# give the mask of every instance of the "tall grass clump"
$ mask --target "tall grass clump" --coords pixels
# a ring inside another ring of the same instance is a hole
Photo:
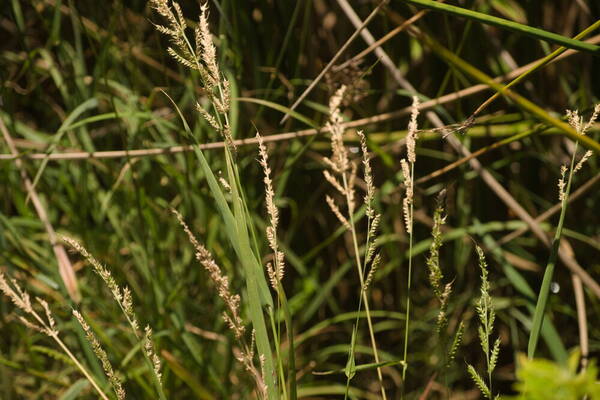
[[[253,366],[254,349],[252,345],[244,347],[242,362],[255,378],[260,395],[269,399],[296,398],[293,338],[290,314],[281,281],[284,270],[284,257],[278,246],[277,233],[278,213],[274,203],[274,193],[264,144],[260,143],[259,148],[261,158],[260,163],[265,174],[266,203],[271,225],[266,230],[267,243],[273,252],[273,261],[267,263],[267,270],[273,290],[277,293],[277,303],[275,308],[267,283],[254,227],[236,161],[236,152],[228,114],[230,110],[230,84],[219,69],[216,53],[208,23],[208,6],[203,4],[197,25],[194,31],[194,47],[186,35],[187,24],[178,3],[165,0],[152,0],[150,4],[167,22],[167,26],[156,24],[156,29],[167,36],[172,44],[167,51],[176,61],[193,71],[198,71],[206,97],[196,103],[196,108],[203,118],[225,141],[224,153],[227,171],[226,178],[219,179],[230,197],[229,203],[201,151],[196,148],[196,154],[207,177],[211,191],[216,201],[230,240],[243,267],[246,281],[247,303],[253,328],[252,338],[256,337],[257,356],[260,361],[261,375]],[[282,309],[286,325],[289,349],[287,360],[288,374],[284,374],[284,363],[279,349],[281,341],[279,325],[276,321],[277,313]],[[209,252],[197,251],[201,263],[213,265],[211,276],[221,291],[223,286],[217,282],[226,279],[214,269],[215,263],[208,257]],[[228,323],[240,338],[241,320],[232,325],[231,317]],[[198,250],[199,242],[190,236],[190,240]],[[228,304],[230,311],[233,315],[232,304]],[[275,348],[275,360],[273,354],[272,341]],[[270,323],[264,317],[267,312]],[[197,138],[190,138],[197,143]]]

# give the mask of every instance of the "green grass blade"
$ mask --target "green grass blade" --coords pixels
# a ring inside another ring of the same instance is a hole
[[[307,117],[289,108],[273,102],[267,100],[252,98],[244,97],[234,98],[234,100],[242,102],[254,103],[268,107],[274,109],[292,117],[308,125],[313,128],[319,128],[318,124]]]
[[[420,6],[452,15],[478,21],[483,23],[526,35],[536,39],[552,43],[558,44],[565,47],[577,50],[589,52],[595,55],[600,55],[600,46],[587,43],[566,37],[558,34],[505,19],[470,10],[431,0],[404,0],[405,2]]]
[[[534,357],[543,321],[555,267],[561,239],[564,220],[567,208],[569,195],[574,171],[574,163],[577,150],[577,141],[571,159],[570,169],[565,191],[562,200],[561,212],[553,241],[549,258],[544,274],[542,284],[539,292],[528,343],[528,358],[531,359]]]
[[[207,179],[211,192],[215,198],[219,212],[224,220],[228,237],[246,273],[247,292],[250,318],[256,334],[256,343],[259,353],[265,357],[265,378],[270,399],[276,400],[278,395],[274,377],[276,372],[273,362],[273,358],[266,323],[263,312],[263,301],[271,301],[265,305],[273,308],[272,299],[261,267],[251,249],[246,225],[241,226],[245,216],[239,195],[233,195],[235,215],[231,212],[220,186],[201,150],[196,146],[194,150],[203,171]],[[181,111],[171,97],[163,91],[172,103],[181,118],[185,130],[191,139],[196,141]],[[237,192],[235,181],[231,181],[231,188]]]

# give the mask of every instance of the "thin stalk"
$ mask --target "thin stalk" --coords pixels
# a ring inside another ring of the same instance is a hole
[[[488,375],[488,385],[490,393],[493,393],[492,380],[491,376],[492,372],[490,368],[490,349],[489,342],[491,334],[490,330],[489,321],[489,311],[487,307],[487,303],[486,302],[485,319],[485,334],[487,339],[485,342],[485,349],[486,363]]]
[[[531,113],[540,120],[558,128],[568,137],[575,141],[579,141],[586,147],[600,155],[600,144],[588,136],[581,135],[567,123],[551,115],[540,107],[524,97],[496,82],[486,74],[456,55],[430,36],[413,27],[409,30],[414,34],[442,58],[446,61],[477,80],[487,85],[494,90],[502,93],[511,99],[521,108]]]
[[[558,223],[554,237],[548,262],[546,267],[535,310],[528,345],[528,358],[531,359],[534,357],[538,342],[543,322],[546,307],[549,295],[550,285],[553,277],[563,226],[565,216],[568,203],[568,199],[571,187],[574,170],[576,151],[577,153],[578,142],[576,142],[572,157],[567,184],[562,200],[561,211]]]
[[[282,359],[280,355],[280,327],[279,320],[276,324],[274,314],[275,313],[271,312],[269,314],[271,326],[271,330],[273,331],[274,335],[275,354],[277,359],[277,366],[278,370],[279,378],[281,382],[282,393],[283,399],[288,399],[286,389],[284,373]]]
[[[371,226],[372,220],[369,215],[367,218],[367,235],[365,247],[365,251],[363,256],[363,260],[362,273],[364,278],[366,271],[367,263],[367,259],[369,251],[371,236]],[[358,326],[360,318],[360,314],[362,307],[362,302],[363,298],[362,294],[359,298],[359,303],[355,323],[353,327],[353,338],[356,338],[358,331]],[[351,376],[347,374],[347,379],[346,384],[344,400],[347,400],[349,393],[349,391]],[[354,357],[353,356],[355,349],[355,340],[351,342],[350,357]],[[363,283],[361,286],[361,294],[366,292],[366,288]],[[353,224],[353,219],[351,219],[351,220]]]
[[[364,303],[368,326],[371,344],[373,351],[376,364],[380,362],[370,313],[370,309],[366,292],[363,290],[364,286],[364,280],[363,271],[361,265],[360,254],[356,232],[352,207],[350,207],[351,201],[350,196],[349,198],[350,189],[347,182],[346,173],[342,174],[343,183],[346,195],[346,200],[349,207],[349,221],[351,228],[352,240],[353,242],[355,259],[361,286],[361,295]],[[377,367],[378,378],[380,383],[382,398],[385,400],[387,399],[386,393],[383,384],[383,378],[381,368]]]
[[[75,364],[77,367],[83,374],[86,378],[92,385],[99,395],[103,400],[110,400],[107,396],[99,387],[95,381],[89,373],[71,352],[57,335],[53,335],[51,336],[67,355]]]
[[[293,331],[291,314],[289,308],[286,295],[282,285],[278,281],[278,293],[281,304],[281,308],[283,311],[286,327],[288,342],[288,371],[289,395],[290,400],[296,400],[297,398],[295,358],[294,336]]]
[[[412,283],[412,261],[413,239],[413,202],[411,199],[410,208],[410,220],[411,228],[409,234],[409,252],[408,267],[407,288],[406,311],[406,319],[404,340],[403,361],[403,369],[402,374],[403,386],[402,390],[404,393],[406,372],[408,367],[407,359],[410,317],[410,307],[411,303],[410,299],[410,295]],[[411,186],[414,186],[414,163],[411,161]]]

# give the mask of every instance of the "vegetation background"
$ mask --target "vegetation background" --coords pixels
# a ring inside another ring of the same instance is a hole
[[[204,176],[192,151],[145,151],[190,145],[175,109],[163,91],[172,97],[202,144],[221,140],[195,110],[195,101],[203,96],[196,76],[167,56],[167,42],[151,24],[160,21],[145,1],[5,0],[0,2],[0,121],[4,140],[0,140],[0,270],[49,303],[66,344],[101,382],[104,374],[70,309],[75,307],[84,312],[133,399],[155,398],[145,365],[138,358],[139,346],[126,335],[121,312],[101,281],[79,255],[69,252],[80,298],[60,274],[50,226],[59,234],[75,238],[110,269],[117,282],[131,288],[139,321],[153,328],[156,347],[163,364],[164,391],[170,399],[252,398],[253,386],[233,356],[234,339],[219,315],[225,309],[205,271],[194,259],[194,250],[170,209],[179,210],[230,278],[233,291],[243,295],[244,281]],[[351,87],[343,109],[347,121],[357,121],[347,132],[351,152],[359,148],[355,128],[365,129],[378,193],[375,207],[382,213],[380,246],[382,261],[369,292],[382,361],[402,360],[407,288],[408,237],[402,219],[403,180],[400,168],[412,94],[404,82],[412,84],[422,103],[439,98],[444,103],[430,108],[451,130],[466,120],[494,91],[485,85],[473,94],[462,90],[482,83],[469,67],[496,78],[550,54],[558,45],[532,36],[399,0],[384,5],[366,28],[375,40],[395,32],[375,51],[326,75],[284,124],[278,123],[291,105],[356,31],[349,10],[364,21],[379,2],[332,0],[211,0],[210,23],[222,70],[232,85],[231,125],[235,140],[303,131],[307,136],[285,135],[268,145],[281,221],[280,239],[288,264],[283,282],[293,316],[299,398],[322,398],[343,396],[345,374],[319,375],[314,372],[344,369],[361,287],[352,263],[352,243],[323,199],[332,190],[323,178],[321,157],[329,154],[329,138],[318,130],[328,118],[328,99],[342,83]],[[390,398],[479,398],[479,392],[467,374],[466,362],[483,369],[475,308],[480,282],[475,243],[486,252],[501,349],[493,384],[497,393],[513,394],[517,354],[526,351],[532,313],[550,250],[513,209],[516,203],[536,218],[557,204],[560,166],[570,160],[574,139],[547,121],[575,108],[588,117],[600,94],[599,51],[576,50],[536,71],[513,90],[540,107],[540,114],[518,101],[500,97],[477,116],[472,127],[443,136],[421,111],[416,165],[410,365],[404,385],[399,365],[383,368]],[[598,158],[594,155],[574,179],[573,192],[584,186],[567,210],[562,239],[573,251],[566,257],[587,272],[578,313],[572,270],[560,259],[552,284],[544,331],[537,355],[563,364],[574,347],[593,358],[599,353],[600,200]],[[74,366],[44,334],[33,332],[18,322],[14,305],[0,301],[0,399],[94,398],[95,394]],[[600,4],[596,1],[451,0],[446,3],[572,38],[600,19]],[[437,196],[443,190],[447,217],[439,263],[454,288],[448,311],[452,328],[464,321],[466,329],[453,366],[441,374],[435,322],[438,307],[427,277],[426,261]],[[254,225],[262,232],[267,223],[257,144],[253,141],[237,146],[237,160]],[[463,157],[448,141],[453,137],[472,151],[494,145],[478,157],[485,170],[512,197],[512,208],[468,161],[447,170],[443,169]],[[369,368],[352,379],[353,398],[379,398],[376,371]],[[366,326],[361,324],[356,364],[373,363]],[[48,218],[40,217],[17,162],[11,155],[16,149]],[[366,49],[369,45],[360,34],[339,56],[338,66]],[[221,150],[204,151],[214,173],[226,168]],[[192,26],[200,10],[199,0],[179,1]],[[593,125],[583,147],[600,150],[598,125]],[[557,222],[557,213],[539,223],[550,239]],[[502,239],[517,229],[524,229],[520,236]],[[600,41],[593,31],[585,39]],[[80,152],[106,152],[93,157]]]

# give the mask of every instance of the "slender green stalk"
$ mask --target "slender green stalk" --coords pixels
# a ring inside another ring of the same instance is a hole
[[[84,375],[94,388],[100,397],[104,400],[109,400],[108,396],[101,390],[95,380],[71,352],[58,336],[51,336],[61,348],[74,363],[77,367]]]
[[[562,197],[561,211],[558,224],[555,233],[550,254],[544,274],[542,284],[538,296],[528,343],[528,358],[533,358],[535,354],[542,326],[550,289],[550,287],[553,276],[561,238],[564,220],[568,204],[568,198],[570,191],[575,164],[575,159],[578,143],[576,142],[571,161],[568,179],[565,191]]]

